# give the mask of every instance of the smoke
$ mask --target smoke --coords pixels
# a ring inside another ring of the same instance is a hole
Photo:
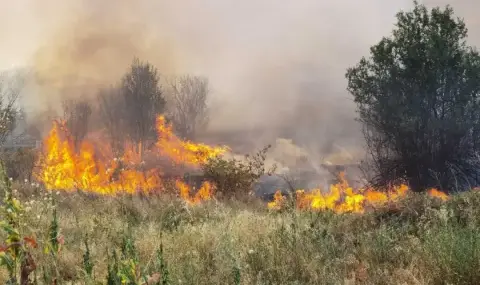
[[[363,145],[359,127],[354,121],[355,107],[346,91],[345,71],[368,52],[369,47],[391,32],[397,11],[411,7],[413,1],[407,0],[345,0],[327,1],[305,0],[245,0],[241,1],[227,0],[137,0],[68,0],[19,0],[5,2],[0,13],[0,36],[3,42],[0,48],[0,65],[8,67],[12,64],[24,65],[33,68],[35,82],[28,89],[24,102],[29,111],[44,111],[65,97],[92,96],[98,87],[116,83],[125,71],[134,56],[150,61],[165,75],[189,73],[208,76],[212,91],[212,109],[210,130],[238,132],[254,129],[262,130],[261,134],[253,138],[260,145],[280,137],[290,138],[309,152],[322,156],[341,148],[352,152]],[[459,16],[465,17],[474,44],[479,42],[480,23],[474,15],[474,0],[450,1]],[[448,4],[441,0],[424,1],[428,6]]]

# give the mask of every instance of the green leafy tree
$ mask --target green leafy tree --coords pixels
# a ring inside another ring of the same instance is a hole
[[[392,35],[384,38],[370,49],[370,57],[361,59],[357,65],[347,70],[348,91],[352,94],[357,105],[360,120],[364,126],[364,132],[374,172],[373,182],[379,186],[406,180],[414,190],[421,191],[432,186],[447,190],[460,190],[479,184],[480,161],[478,155],[480,148],[480,57],[477,50],[467,45],[467,29],[464,21],[454,16],[452,7],[428,9],[414,1],[414,10],[397,13],[397,23]]]

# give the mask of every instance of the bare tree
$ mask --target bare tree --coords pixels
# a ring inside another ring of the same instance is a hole
[[[92,109],[90,105],[86,100],[78,99],[68,99],[63,102],[63,106],[64,118],[66,122],[66,125],[73,140],[76,150],[78,148],[88,132],[89,124],[89,120],[92,113]]]
[[[170,97],[169,116],[178,135],[186,139],[194,139],[198,131],[206,127],[209,119],[208,114],[207,98],[209,91],[209,83],[207,79],[203,77],[185,75],[185,76],[176,77],[169,81],[170,89]]]
[[[113,150],[118,154],[123,151],[123,142],[125,141],[126,137],[124,129],[125,121],[125,105],[124,98],[122,97],[118,88],[111,87],[109,88],[100,90],[98,94],[99,112],[100,118],[110,139],[110,144]]]
[[[17,105],[17,102],[23,89],[25,81],[25,77],[21,74],[17,72],[5,71],[0,73],[0,144],[4,144],[7,139],[12,135],[12,133],[16,126],[16,121],[20,113],[20,110]],[[11,139],[14,140],[13,136]]]
[[[160,80],[158,71],[154,66],[147,62],[141,62],[139,59],[135,58],[132,63],[129,72],[123,78],[121,82],[121,91],[125,105],[125,130],[133,142],[137,144],[141,153],[145,147],[148,141],[156,137],[155,121],[157,116],[165,111],[166,102],[163,95],[159,81]]]

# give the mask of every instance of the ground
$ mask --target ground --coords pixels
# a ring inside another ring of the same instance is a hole
[[[37,266],[36,274],[39,284],[45,284],[56,278],[56,284],[122,284],[106,282],[108,274],[117,263],[116,278],[128,280],[128,272],[134,272],[135,282],[126,284],[480,284],[480,210],[477,206],[480,201],[480,193],[474,191],[456,196],[445,202],[422,194],[411,194],[404,200],[364,214],[337,214],[330,212],[301,211],[288,207],[280,211],[268,210],[264,202],[255,199],[240,201],[212,201],[197,205],[188,205],[174,197],[161,196],[147,197],[103,197],[87,195],[82,193],[48,192],[35,185],[14,184],[14,196],[18,197],[24,209],[19,218],[21,235],[34,238],[39,247],[30,249]],[[56,209],[59,227],[56,234],[60,248],[57,254],[45,249],[51,235],[54,209]],[[5,285],[8,274],[4,269],[0,282]],[[160,283],[146,283],[149,278]],[[118,262],[112,257],[115,250]],[[85,240],[89,247],[87,255]]]

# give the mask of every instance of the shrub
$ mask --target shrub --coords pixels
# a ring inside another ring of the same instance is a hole
[[[265,164],[266,154],[271,147],[270,145],[267,146],[252,156],[246,155],[244,161],[234,158],[228,159],[221,157],[216,157],[209,160],[203,167],[203,171],[206,179],[214,183],[217,188],[217,194],[222,196],[229,197],[240,195],[251,194],[253,185],[262,175],[271,174],[275,171],[275,165],[271,169],[265,170]]]
[[[8,177],[21,181],[26,180],[31,181],[34,167],[37,159],[37,150],[33,149],[19,149],[12,152],[6,152],[2,154],[2,160],[5,166]]]
[[[396,27],[392,37],[384,38],[376,45],[372,47],[370,59],[362,58],[358,65],[347,70],[348,90],[353,95],[357,105],[374,171],[376,175],[372,180],[377,186],[407,180],[412,189],[420,191],[433,187],[445,190],[458,189],[462,190],[480,184],[480,160],[477,155],[480,150],[480,56],[477,50],[466,45],[467,29],[463,21],[454,17],[453,11],[449,6],[445,9],[435,8],[430,11],[424,6],[415,2],[414,11],[398,13]]]

